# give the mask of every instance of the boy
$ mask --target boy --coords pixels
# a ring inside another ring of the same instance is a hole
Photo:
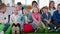
[[[7,16],[9,16],[7,12],[6,11],[6,6],[3,2],[0,6],[0,24],[4,24],[5,26],[5,28],[3,30],[4,33],[8,28],[9,26],[8,22],[9,24],[9,17]]]
[[[20,16],[23,12],[22,13],[23,10],[21,2],[18,2],[17,5],[18,13]]]
[[[59,29],[58,27],[60,27],[60,4],[58,4],[57,9],[54,13],[53,16],[53,24],[56,25],[59,31]]]
[[[15,34],[15,30],[16,32],[16,34],[20,34],[19,33],[20,29],[19,31],[20,23],[18,21],[19,16],[18,11],[16,7],[14,7],[14,9],[13,13],[10,18],[10,21],[12,25],[12,34]]]

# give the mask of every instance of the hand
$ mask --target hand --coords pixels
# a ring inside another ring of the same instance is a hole
[[[49,25],[50,21],[49,20],[46,21]]]
[[[30,22],[30,20],[27,20],[27,22]]]

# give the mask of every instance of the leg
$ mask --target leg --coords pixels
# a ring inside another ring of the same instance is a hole
[[[12,34],[15,34],[15,29],[16,29],[14,25],[12,29]]]
[[[4,32],[8,29],[9,25],[7,22],[5,25],[5,28],[3,30]]]
[[[37,29],[37,26],[34,21],[32,21],[34,22],[29,24],[35,29]]]
[[[19,34],[20,31],[18,25],[16,28],[16,34]]]

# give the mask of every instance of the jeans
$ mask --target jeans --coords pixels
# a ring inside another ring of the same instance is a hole
[[[9,25],[9,23],[4,24],[5,26],[3,30],[4,32],[8,29]]]

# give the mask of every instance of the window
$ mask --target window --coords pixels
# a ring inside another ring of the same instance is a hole
[[[40,9],[45,6],[49,6],[49,0],[39,0],[39,7]]]
[[[33,4],[32,3],[32,1],[35,1],[33,0],[26,0],[26,4],[29,5]],[[38,0],[35,0],[36,1]]]
[[[55,7],[57,7],[57,5],[60,3],[60,0],[53,0],[55,2]],[[52,0],[51,0],[52,1]]]
[[[17,4],[17,2],[22,2],[20,3],[25,4],[25,0],[15,0],[15,4]]]

